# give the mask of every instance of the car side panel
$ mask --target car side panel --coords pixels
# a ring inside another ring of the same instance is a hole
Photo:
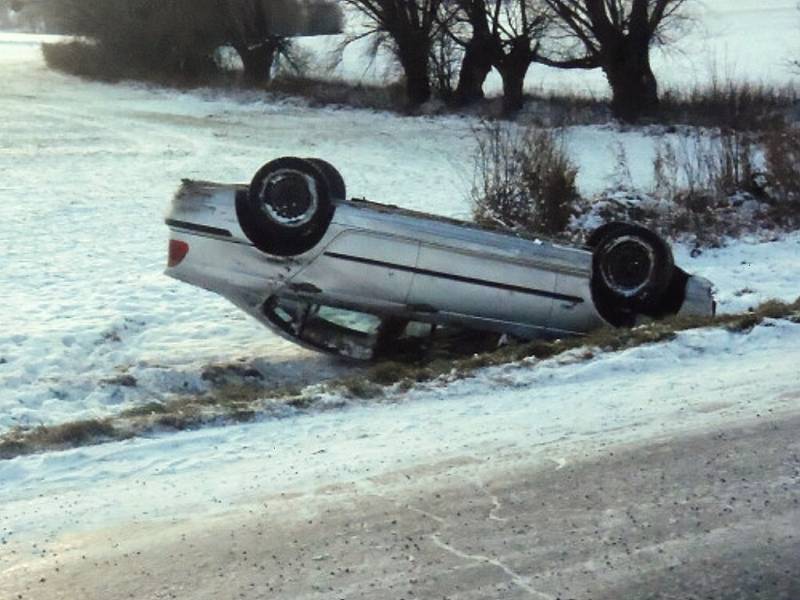
[[[555,330],[561,330],[571,332],[587,332],[593,329],[603,326],[605,322],[598,312],[592,299],[589,276],[563,272],[557,273],[556,284],[556,293],[564,297],[554,301],[549,327]]]
[[[409,298],[410,305],[428,306],[432,310],[466,314],[484,318],[512,321],[520,321],[541,326],[547,326],[553,304],[552,294],[555,289],[556,274],[550,270],[512,262],[496,256],[468,253],[455,248],[422,243]]]
[[[292,287],[302,289],[305,283],[318,287],[320,301],[329,296],[337,299],[354,298],[354,309],[364,301],[405,305],[407,301],[419,252],[419,241],[394,236],[354,229],[340,234],[307,266],[292,279]]]

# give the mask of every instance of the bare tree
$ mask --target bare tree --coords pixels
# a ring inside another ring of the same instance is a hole
[[[250,83],[265,83],[269,81],[274,60],[278,54],[290,55],[291,37],[302,35],[316,35],[337,33],[341,31],[343,17],[338,5],[322,0],[222,0],[223,21],[227,23],[227,41],[236,51],[242,59],[245,77]]]
[[[658,105],[658,85],[650,64],[650,50],[653,45],[667,42],[665,33],[683,17],[682,9],[689,0],[544,0],[557,17],[556,46],[551,56],[538,56],[539,62],[563,68],[603,69],[612,90],[612,110],[619,119],[632,121],[652,110]]]
[[[483,85],[493,65],[492,55],[494,46],[490,29],[488,25],[489,13],[486,6],[486,0],[454,0],[459,10],[452,15],[447,15],[446,30],[464,49],[455,96],[456,101],[462,105],[467,105],[484,98]]]
[[[455,0],[460,10],[449,20],[448,29],[456,40],[462,44],[465,50],[459,82],[456,92],[458,99],[464,104],[483,97],[482,85],[491,68],[495,67],[502,77],[503,87],[504,112],[511,113],[522,108],[524,78],[531,64],[538,56],[541,39],[547,28],[549,21],[544,4],[539,0]],[[462,33],[469,30],[468,38]]]
[[[388,36],[396,56],[404,71],[407,101],[412,106],[417,106],[427,101],[431,96],[430,71],[430,59],[434,40],[439,31],[440,23],[437,17],[443,0],[342,0],[366,16],[370,23],[370,30],[362,36],[373,34]]]

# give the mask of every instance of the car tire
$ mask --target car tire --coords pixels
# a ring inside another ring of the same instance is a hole
[[[340,172],[330,163],[322,159],[316,158],[306,158],[305,160],[315,166],[325,177],[328,183],[331,197],[338,200],[346,200],[347,198],[345,181]]]
[[[603,317],[615,325],[632,325],[637,315],[656,312],[664,294],[673,278],[674,262],[671,250],[666,241],[653,231],[635,224],[613,223],[594,242],[592,266],[592,291],[595,302]]]
[[[332,218],[334,209],[331,199],[330,185],[322,170],[309,161],[294,157],[282,157],[267,163],[257,171],[246,193],[237,195],[236,207],[238,219],[244,233],[257,248],[268,254],[280,256],[294,256],[312,249],[323,237]]]
[[[586,239],[585,246],[591,249],[596,248],[599,243],[605,238],[620,229],[630,226],[630,223],[619,221],[612,221],[602,225],[596,229],[593,230]]]

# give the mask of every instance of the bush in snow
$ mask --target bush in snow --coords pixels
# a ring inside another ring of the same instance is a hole
[[[561,135],[551,130],[532,127],[522,128],[512,124],[492,122],[485,123],[476,130],[477,147],[474,159],[474,175],[471,195],[474,219],[481,225],[507,229],[522,233],[557,235],[565,232],[579,198],[575,183],[578,170],[566,153]]]
[[[90,41],[73,41],[64,46],[54,45],[45,47],[45,57],[49,66],[77,74],[111,80],[124,77],[157,79],[164,76],[197,79],[217,71],[213,51],[223,43],[223,35],[219,28],[219,17],[214,3],[207,0],[196,2],[182,0],[160,4],[141,0],[60,0],[46,3],[48,15],[64,32],[78,35]]]
[[[800,227],[800,138],[795,130],[772,132],[763,144],[760,135],[730,129],[721,131],[694,129],[677,136],[663,138],[657,143],[653,166],[653,187],[649,190],[636,189],[631,180],[627,158],[621,148],[617,153],[617,164],[610,188],[590,200],[581,202],[569,228],[576,233],[587,232],[607,221],[631,221],[643,224],[670,238],[688,238],[697,247],[722,245],[725,238],[766,231],[785,231]]]
[[[757,167],[760,149],[753,135],[730,129],[719,132],[696,130],[692,136],[662,141],[657,147],[653,165],[654,183],[653,196],[662,202],[666,210],[662,217],[662,230],[671,235],[691,234],[697,245],[718,245],[724,236],[735,236],[763,225],[767,206]]]
[[[769,132],[765,137],[765,160],[769,183],[768,189],[773,200],[771,211],[772,216],[779,226],[786,228],[800,228],[800,130],[794,127],[789,127]]]

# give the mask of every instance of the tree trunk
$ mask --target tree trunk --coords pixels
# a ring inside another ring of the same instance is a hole
[[[242,61],[244,69],[244,77],[246,82],[252,85],[262,85],[266,84],[270,81],[272,68],[279,44],[277,40],[270,40],[253,47],[238,44],[234,46]]]
[[[503,111],[505,115],[511,115],[522,109],[524,103],[523,96],[523,89],[525,76],[534,57],[526,44],[519,43],[495,65],[500,73],[503,84]]]
[[[492,53],[491,43],[474,36],[466,46],[459,74],[459,78],[455,94],[457,104],[464,106],[484,99],[483,85],[492,67],[491,57]]]
[[[649,58],[649,47],[647,43],[634,44],[629,42],[622,44],[610,54],[608,59],[604,61],[602,67],[612,89],[612,112],[615,117],[626,122],[635,122],[643,116],[653,113],[659,104],[657,81],[650,65]]]
[[[412,39],[402,41],[397,40],[397,51],[399,60],[404,71],[406,82],[406,99],[410,107],[417,107],[428,101],[431,96],[431,90],[429,74],[430,46],[430,41],[426,39]]]

